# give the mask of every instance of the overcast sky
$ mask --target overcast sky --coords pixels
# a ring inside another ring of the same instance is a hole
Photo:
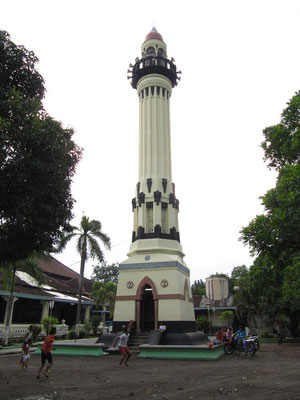
[[[233,267],[244,264],[250,266],[252,262],[248,248],[238,241],[239,231],[263,210],[259,197],[275,184],[276,174],[267,169],[260,144],[263,140],[262,129],[279,122],[281,113],[287,102],[300,87],[300,2],[289,0],[244,0],[131,1],[71,0],[1,1],[0,28],[9,32],[13,41],[33,51],[40,60],[38,68],[44,78],[47,91],[44,106],[51,116],[76,130],[74,141],[84,148],[84,156],[78,167],[72,188],[73,196],[76,200],[73,223],[78,225],[83,214],[102,222],[103,229],[112,239],[112,250],[105,252],[108,263],[124,261],[130,245],[133,223],[131,204],[138,178],[138,97],[127,79],[127,67],[139,56],[142,43],[154,24],[167,45],[169,58],[174,56],[178,69],[182,70],[182,80],[173,91],[170,103],[171,111],[172,168],[177,197],[180,201],[179,227],[185,260],[191,271],[191,280],[202,279],[216,272],[230,273]],[[75,243],[70,242],[66,251],[56,258],[79,272],[79,257],[75,250]],[[90,276],[94,262],[88,262],[85,275]]]

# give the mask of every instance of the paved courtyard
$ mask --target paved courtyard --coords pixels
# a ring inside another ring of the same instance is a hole
[[[120,399],[155,399],[159,400],[220,399],[226,398],[230,399],[277,400],[300,400],[300,344],[284,344],[280,347],[276,344],[263,344],[253,359],[225,355],[218,361],[184,361],[139,359],[135,353],[131,360],[130,367],[116,368],[120,357],[116,355],[110,355],[103,357],[78,357],[56,356],[54,351],[54,366],[49,378],[42,377],[37,381],[36,374],[39,366],[40,356],[32,355],[28,369],[22,370],[19,365],[19,355],[0,356],[0,379],[1,387],[0,396],[1,400],[16,399],[22,400],[91,399],[111,400]]]

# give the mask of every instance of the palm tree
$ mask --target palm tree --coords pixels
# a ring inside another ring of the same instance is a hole
[[[6,311],[5,315],[6,317],[4,322],[5,328],[3,339],[3,345],[8,345],[8,339],[10,326],[10,322],[12,317],[14,298],[13,294],[14,290],[15,277],[17,269],[19,271],[25,272],[37,281],[38,285],[39,284],[45,283],[45,277],[42,271],[38,266],[36,259],[39,258],[48,256],[40,253],[34,253],[25,260],[19,260],[13,263],[7,262],[2,262],[0,266],[0,270],[3,275],[3,281],[4,289],[9,289],[9,293],[6,306]]]
[[[84,274],[85,264],[88,258],[97,259],[102,263],[104,260],[104,254],[98,242],[99,239],[107,249],[111,248],[110,238],[106,234],[102,232],[102,226],[100,221],[94,220],[89,221],[89,217],[83,216],[79,227],[72,226],[70,232],[65,232],[60,240],[58,244],[58,251],[62,251],[73,237],[77,237],[77,250],[81,257],[79,284],[79,291],[77,311],[76,324],[77,333],[79,333],[79,327],[81,308],[82,290]]]
[[[109,304],[110,314],[113,315],[114,307],[115,303],[116,289],[116,285],[112,282],[94,282],[93,286],[93,290],[90,296],[96,300],[96,307],[98,308],[100,304],[102,305],[103,309],[103,334],[105,329],[106,315],[106,310],[107,304]]]

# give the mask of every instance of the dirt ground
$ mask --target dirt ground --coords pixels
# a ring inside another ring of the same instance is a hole
[[[132,357],[130,367],[116,368],[120,358],[117,354],[103,357],[78,357],[56,356],[54,352],[54,364],[49,379],[42,377],[37,381],[36,376],[39,365],[40,357],[32,354],[28,369],[21,369],[18,363],[20,355],[0,356],[0,400],[17,399],[21,400],[96,399],[106,400],[125,399],[155,399],[160,400],[219,399],[226,398],[230,399],[277,400],[300,400],[300,344],[262,344],[261,348],[255,355],[253,359],[224,354],[218,361],[188,361],[139,359],[135,353]]]

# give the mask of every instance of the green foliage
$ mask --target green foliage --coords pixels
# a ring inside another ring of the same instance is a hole
[[[295,309],[295,311],[300,310],[300,257],[295,257],[292,261],[291,265],[285,268],[284,272],[283,291],[283,295],[284,301],[290,304],[291,309]]]
[[[256,257],[254,264],[250,269],[249,282],[250,291],[256,292],[260,303],[269,317],[274,318],[279,314],[285,314],[289,319],[288,328],[293,336],[299,336],[300,309],[299,294],[300,283],[299,278],[300,240],[300,92],[297,92],[283,112],[281,122],[264,130],[265,140],[262,144],[265,154],[265,160],[269,160],[269,166],[279,170],[275,188],[268,191],[261,199],[265,208],[265,214],[256,216],[241,232],[243,243],[250,246],[252,255]]]
[[[37,337],[38,337],[42,330],[42,326],[38,324],[37,324],[33,325],[32,341],[34,341],[32,342],[36,341]]]
[[[209,324],[207,316],[203,315],[199,315],[201,316],[197,316],[196,321],[196,325],[198,330],[208,332],[209,328]]]
[[[220,314],[219,318],[221,321],[225,321],[227,324],[229,320],[233,320],[234,316],[234,312],[233,312],[229,310],[225,311],[224,311]]]
[[[104,262],[100,265],[93,266],[93,272],[91,278],[91,279],[95,281],[99,281],[104,283],[108,282],[112,282],[117,285],[118,281],[119,269],[118,265],[114,264],[109,265],[108,266],[106,262]]]
[[[81,150],[72,140],[73,130],[63,128],[62,124],[49,116],[43,108],[42,102],[45,91],[43,77],[36,71],[36,64],[38,60],[34,53],[14,44],[7,32],[0,31],[0,183],[0,263],[16,261],[27,258],[33,251],[50,251],[61,231],[67,227],[72,216],[71,212],[74,200],[71,195],[71,185],[76,166],[81,157]]]
[[[61,236],[57,248],[58,251],[62,251],[73,237],[77,237],[76,248],[82,259],[82,261],[86,261],[88,258],[97,259],[101,262],[105,261],[104,260],[104,255],[99,243],[101,241],[108,250],[111,246],[110,238],[102,231],[102,225],[100,221],[96,220],[91,220],[85,215],[81,218],[80,227],[72,226],[68,232],[66,230]]]
[[[100,323],[101,319],[102,318],[98,315],[96,314],[92,314],[94,315],[91,315],[90,321],[92,325],[93,329],[93,334],[96,335],[98,334],[98,327]]]
[[[0,266],[0,271],[3,272],[3,285],[5,290],[9,290],[13,291],[15,275],[16,271],[20,271],[26,273],[36,280],[38,284],[46,283],[46,278],[42,271],[37,264],[36,259],[39,256],[44,258],[48,258],[43,253],[41,254],[33,253],[32,255],[28,256],[28,258],[24,260],[18,260],[12,263],[10,262],[3,262]]]
[[[264,159],[269,161],[269,166],[277,169],[278,170],[287,165],[291,165],[300,162],[300,127],[299,123],[300,119],[300,91],[298,91],[288,103],[288,107],[283,112],[281,116],[281,122],[277,125],[265,128],[263,132],[265,137],[265,141],[261,145],[265,153],[265,157]]]
[[[84,328],[87,336],[89,336],[91,331],[93,330],[93,325],[91,321],[92,320],[86,320],[84,323]]]
[[[77,337],[76,331],[74,330],[70,330],[67,335],[67,338],[70,340],[75,340]]]
[[[81,339],[85,337],[86,335],[86,331],[84,330],[80,330],[79,333],[79,339]]]
[[[233,287],[235,286],[239,286],[240,279],[243,278],[247,278],[249,274],[249,269],[244,265],[240,266],[238,266],[234,267],[232,271],[231,270],[230,282]]]
[[[111,249],[111,242],[109,237],[102,230],[102,225],[100,221],[96,220],[89,220],[89,218],[84,215],[81,220],[79,227],[72,226],[68,232],[64,231],[60,238],[60,241],[58,242],[57,251],[61,251],[65,248],[67,244],[72,238],[77,237],[76,247],[81,259],[80,273],[79,292],[76,321],[76,325],[78,326],[80,318],[81,306],[82,291],[84,275],[85,263],[89,258],[96,259],[102,263],[104,260],[104,255],[99,243],[102,242],[107,249]]]
[[[210,277],[211,278],[224,278],[229,279],[229,278],[228,274],[222,273],[218,273],[216,272],[215,274],[211,274]]]
[[[268,338],[269,336],[269,334],[267,330],[263,331],[263,332],[261,336],[263,337],[261,338]]]
[[[197,295],[202,296],[206,294],[206,290],[205,283],[202,279],[198,280],[195,280],[192,285],[191,288],[192,291],[192,295]]]
[[[42,319],[41,323],[47,335],[49,334],[51,328],[58,324],[59,322],[57,318],[55,317],[47,317],[43,319]]]
[[[109,304],[110,310],[111,315],[113,315],[114,306],[115,302],[115,297],[117,288],[115,284],[112,282],[102,283],[104,282],[94,282],[93,286],[93,290],[90,295],[92,298],[96,300],[96,307],[102,306],[106,306],[106,304]]]

